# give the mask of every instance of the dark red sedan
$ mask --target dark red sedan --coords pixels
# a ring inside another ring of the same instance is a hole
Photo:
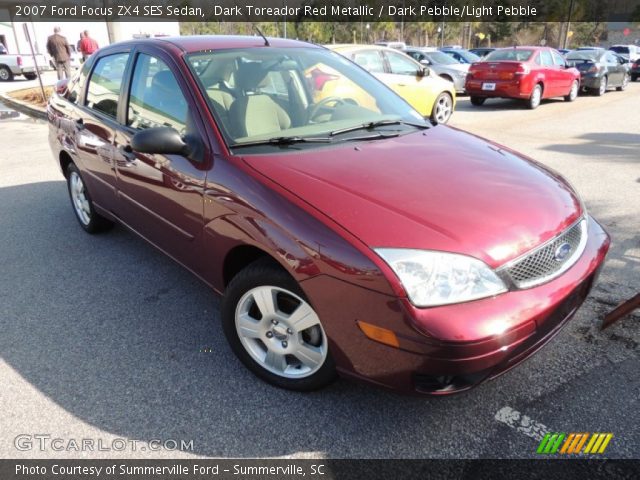
[[[91,234],[108,229],[115,222],[125,225],[198,276],[223,297],[221,311],[224,331],[237,357],[260,378],[282,387],[306,391],[325,386],[339,373],[403,391],[439,394],[464,390],[511,368],[547,343],[571,317],[589,293],[610,244],[607,234],[585,209],[577,193],[557,174],[512,150],[451,128],[429,124],[408,104],[363,69],[322,47],[295,41],[254,37],[182,37],[132,41],[109,46],[91,57],[74,80],[60,83],[48,107],[51,147],[67,182],[73,210],[81,227]],[[344,85],[343,93],[323,97],[311,72],[321,71]]]
[[[580,73],[577,69],[570,67],[560,53],[554,49],[546,47],[515,47],[499,49],[491,52],[481,61],[471,65],[465,84],[465,88],[473,105],[480,106],[489,98],[511,98],[524,100],[529,108],[534,109],[538,107],[542,99],[562,97],[567,101],[572,101],[577,98],[580,86]]]

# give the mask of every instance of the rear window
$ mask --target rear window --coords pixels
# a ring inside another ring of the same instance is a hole
[[[534,52],[533,50],[519,49],[500,49],[492,52],[484,59],[489,62],[494,61],[521,61],[519,62],[527,61],[531,58]]]
[[[628,54],[631,52],[630,51],[629,47],[621,46],[614,46],[609,48],[609,50],[613,51],[619,54]]]
[[[566,57],[567,60],[578,60],[595,61],[600,54],[600,52],[594,51],[590,51],[584,50],[586,51],[576,51],[569,53]]]

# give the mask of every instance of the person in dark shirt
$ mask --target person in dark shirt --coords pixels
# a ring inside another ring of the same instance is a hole
[[[58,79],[67,78],[71,78],[70,60],[71,50],[67,40],[64,36],[60,35],[60,27],[54,27],[54,34],[48,37],[47,44],[47,51],[53,59],[57,73]]]

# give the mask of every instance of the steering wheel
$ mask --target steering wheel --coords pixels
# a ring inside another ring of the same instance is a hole
[[[331,96],[326,98],[325,98],[320,101],[312,106],[309,112],[309,120],[313,120],[318,113],[320,109],[326,107],[330,103],[335,102],[336,106],[348,104],[343,98],[335,96]]]

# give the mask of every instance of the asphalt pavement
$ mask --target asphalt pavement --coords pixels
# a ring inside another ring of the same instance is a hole
[[[201,456],[227,457],[434,458],[531,458],[545,432],[613,432],[606,458],[637,458],[640,444],[639,312],[601,332],[598,327],[605,313],[640,290],[640,82],[622,92],[611,91],[601,98],[580,96],[573,104],[558,100],[546,101],[534,112],[507,100],[488,101],[483,107],[472,107],[467,97],[461,97],[451,125],[505,144],[563,173],[582,195],[588,209],[612,233],[613,245],[597,286],[570,324],[538,354],[507,374],[464,394],[445,398],[406,397],[342,379],[323,391],[308,394],[292,393],[263,384],[243,368],[227,346],[219,322],[219,299],[193,276],[120,226],[105,235],[89,236],[81,230],[73,216],[62,177],[47,145],[47,124],[22,117],[0,120],[0,421],[0,458],[171,458]],[[71,439],[79,443],[84,439],[100,441],[112,450],[77,451]],[[159,451],[152,450],[153,440],[193,443],[186,451],[174,450],[171,442]],[[32,447],[15,439],[22,434],[32,439]],[[116,449],[115,439],[135,441]],[[33,436],[44,434],[44,451]],[[46,439],[61,438],[54,450]]]

